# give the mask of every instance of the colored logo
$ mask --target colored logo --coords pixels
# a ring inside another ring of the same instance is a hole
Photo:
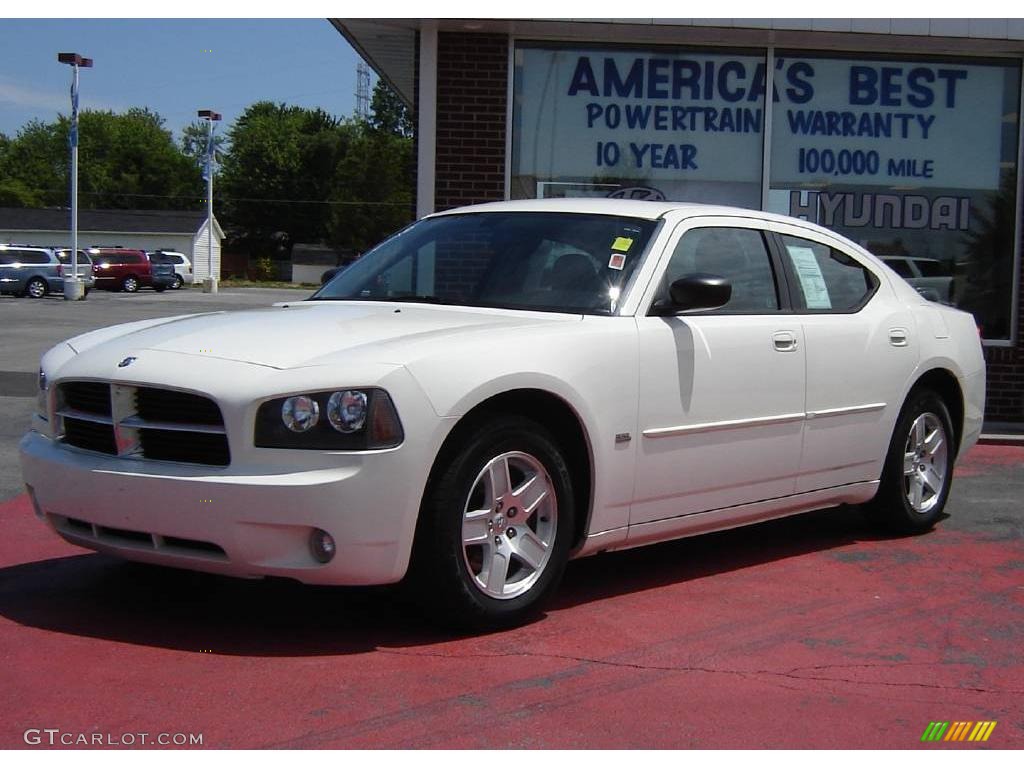
[[[921,742],[952,741],[961,741],[982,742],[988,740],[996,725],[996,721],[980,721],[976,722],[964,721],[947,722],[930,722],[921,738]]]
[[[132,364],[132,363],[138,358],[131,356],[125,358],[118,363],[117,367],[122,368],[126,367]]]

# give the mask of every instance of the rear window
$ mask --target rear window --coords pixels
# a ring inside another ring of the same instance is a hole
[[[913,277],[913,273],[909,264],[905,261],[901,259],[884,259],[885,264],[895,271],[899,275],[902,277],[907,278]]]
[[[63,264],[71,264],[72,260],[70,250],[57,251],[58,260]],[[79,264],[91,264],[91,259],[86,252],[80,250],[78,253],[78,260]]]
[[[942,263],[938,261],[924,260],[915,260],[914,263],[923,277],[945,277],[950,275],[949,271],[945,269]]]

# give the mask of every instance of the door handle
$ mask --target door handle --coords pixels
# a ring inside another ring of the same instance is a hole
[[[773,334],[773,345],[775,350],[781,352],[791,352],[796,350],[798,345],[795,333],[784,331],[782,332],[777,332]]]
[[[889,341],[892,346],[903,347],[908,346],[908,335],[906,329],[900,328],[891,328],[889,331]]]

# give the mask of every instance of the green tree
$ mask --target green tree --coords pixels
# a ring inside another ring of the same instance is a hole
[[[274,232],[286,232],[292,242],[323,240],[325,233],[326,212],[324,203],[329,199],[336,168],[349,140],[347,125],[323,111],[259,101],[247,108],[227,132],[231,150],[225,157],[219,180],[219,186],[225,221],[238,229],[256,252],[267,252]]]
[[[400,137],[411,137],[413,132],[413,125],[409,109],[394,90],[383,80],[378,80],[374,87],[371,100],[371,111],[370,124],[375,130]]]
[[[205,156],[207,150],[208,130],[207,122],[203,120],[195,120],[183,129],[179,144],[182,153],[198,162]],[[226,137],[222,127],[214,133],[214,144],[218,162],[222,161],[226,151]]]
[[[364,251],[411,221],[413,206],[412,183],[412,142],[409,138],[358,126],[348,150],[338,166],[328,229],[328,242],[336,248]]]
[[[201,192],[200,173],[192,161],[181,153],[159,115],[145,108],[132,108],[121,114],[105,111],[85,110],[80,115],[79,138],[79,189],[81,206],[87,208],[145,208],[168,209],[195,208],[200,205]],[[69,192],[68,118],[62,116],[53,122],[32,121],[23,127],[14,139],[8,141],[0,159],[1,196],[13,204],[36,205],[67,205]]]

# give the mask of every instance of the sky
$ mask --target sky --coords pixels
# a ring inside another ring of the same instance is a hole
[[[326,19],[4,19],[0,58],[0,132],[12,137],[32,118],[49,121],[70,111],[71,67],[57,62],[57,52],[76,52],[95,61],[92,69],[80,69],[80,108],[124,110],[130,107],[148,107],[161,115],[176,139],[201,108],[221,112],[226,127],[253,101],[268,100],[323,109],[337,116],[349,116],[354,112],[357,54]]]

